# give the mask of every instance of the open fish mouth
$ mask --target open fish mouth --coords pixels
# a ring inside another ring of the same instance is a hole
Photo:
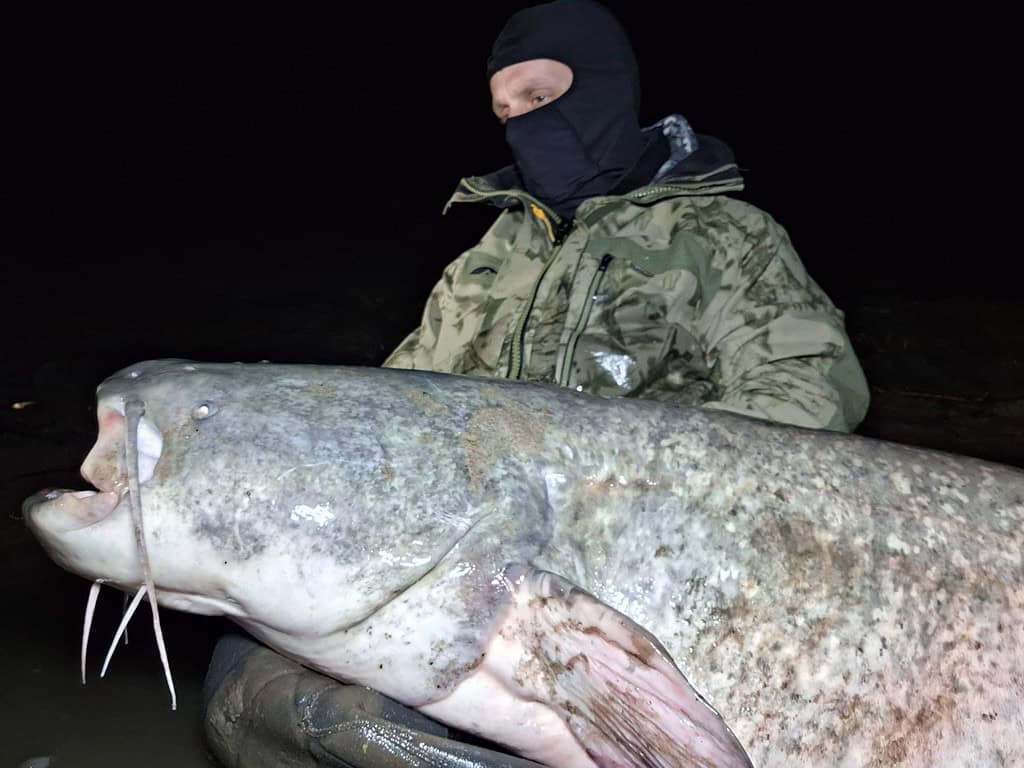
[[[140,487],[152,478],[163,449],[163,438],[155,424],[143,416],[136,419],[135,441],[126,441],[125,407],[123,401],[111,399],[101,404],[98,413],[99,432],[95,443],[81,466],[81,476],[95,487],[87,490],[59,489],[45,489],[26,499],[22,505],[23,516],[40,530],[58,534],[80,530],[103,521],[114,511],[128,490],[130,475],[135,471]],[[128,442],[134,442],[138,461],[130,468],[125,453]]]
[[[125,631],[128,623],[144,596],[149,597],[155,637],[170,694],[172,709],[176,708],[176,697],[160,623],[156,588],[150,568],[143,521],[140,487],[152,478],[163,449],[163,439],[159,430],[145,415],[145,403],[137,398],[108,399],[101,402],[97,413],[99,433],[96,441],[81,467],[81,475],[98,490],[47,490],[28,498],[22,505],[27,524],[43,539],[83,530],[104,521],[124,502],[130,515],[138,559],[143,578],[131,602],[127,605],[120,625],[110,646],[101,674],[103,676],[118,641]],[[81,654],[82,680],[85,683],[85,667],[89,633],[100,588],[108,579],[102,577],[95,580],[89,594],[84,619]]]

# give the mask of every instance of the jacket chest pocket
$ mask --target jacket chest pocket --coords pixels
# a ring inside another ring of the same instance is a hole
[[[640,390],[669,358],[693,359],[699,368],[703,368],[703,355],[697,338],[696,315],[700,297],[697,276],[684,267],[677,255],[656,253],[642,260],[629,253],[620,256],[609,249],[603,253],[590,251],[584,255],[572,285],[568,318],[563,334],[556,374],[560,384],[601,394],[629,394]]]
[[[464,310],[470,306],[480,304],[491,292],[500,270],[504,262],[501,258],[484,253],[469,252],[456,273],[452,276],[451,295],[456,305],[453,309],[457,312],[460,308]]]

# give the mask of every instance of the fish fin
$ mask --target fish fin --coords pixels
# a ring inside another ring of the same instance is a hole
[[[506,659],[508,680],[525,687],[557,712],[597,766],[664,768],[683,766],[714,766],[718,768],[747,768],[752,765],[741,744],[718,713],[692,686],[657,639],[637,623],[560,576],[528,566],[514,564],[504,572],[515,601],[499,631],[505,638],[518,638],[521,649],[518,659]]]

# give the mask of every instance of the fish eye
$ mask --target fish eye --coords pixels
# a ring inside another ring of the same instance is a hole
[[[202,420],[208,418],[216,413],[217,409],[215,405],[209,402],[203,402],[197,405],[196,405],[192,412],[192,415],[195,420]]]

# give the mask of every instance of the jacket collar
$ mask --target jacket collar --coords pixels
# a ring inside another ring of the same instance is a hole
[[[682,115],[671,115],[643,129],[645,133],[660,131],[669,141],[670,155],[649,183],[614,197],[636,202],[649,203],[672,197],[719,194],[743,190],[744,183],[731,149],[723,142],[713,137],[695,133]],[[522,181],[514,165],[510,165],[489,174],[463,178],[444,208],[445,214],[453,203],[468,202],[486,202],[503,209],[520,205],[528,209],[535,205],[545,212],[557,228],[565,225],[561,218],[540,201],[524,190]]]

